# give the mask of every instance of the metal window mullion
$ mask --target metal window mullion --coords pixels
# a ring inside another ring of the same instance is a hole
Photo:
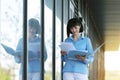
[[[45,4],[44,6],[44,0],[41,0],[41,12],[40,10],[41,16],[41,56],[40,54],[41,62],[40,66],[41,64],[41,72],[40,77],[41,75],[41,80],[44,80],[44,8]]]
[[[61,20],[61,41],[63,41],[64,33],[64,27],[63,29],[64,23],[64,0],[62,0],[62,3],[61,8],[62,6],[61,18],[62,22]]]
[[[55,44],[56,42],[56,36],[55,38],[56,34],[56,0],[53,0],[53,30],[52,28],[53,32],[53,38],[52,36],[53,44],[52,43],[53,47],[52,50],[53,48],[52,52],[53,50],[52,57],[52,65],[53,63],[52,70],[52,80],[56,80],[56,75],[55,77],[56,71],[56,65],[55,60],[56,62],[55,58],[56,56],[55,52],[56,54],[56,48],[55,50],[56,46]]]
[[[61,24],[61,43],[63,41],[64,33],[64,0],[62,0],[62,4],[61,7],[62,5],[62,10],[61,15],[62,13],[61,17],[61,21],[62,19]],[[61,58],[61,80],[63,80],[63,72],[62,74],[63,66],[63,62]]]
[[[23,0],[23,54],[24,52],[23,57],[23,67],[22,80],[27,80],[27,58],[28,60],[27,53],[27,0]]]
[[[70,19],[70,0],[68,0],[68,19]]]

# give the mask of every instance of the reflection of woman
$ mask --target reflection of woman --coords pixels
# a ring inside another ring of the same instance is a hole
[[[86,50],[88,51],[88,55],[84,56],[79,55],[75,55],[75,58],[77,59],[72,60],[74,59],[69,59],[68,60],[67,55],[66,53],[68,52],[62,51],[61,52],[62,56],[62,60],[66,63],[65,64],[63,68],[63,80],[88,80],[88,72],[87,65],[93,61],[94,60],[94,56],[93,52],[92,54],[93,50],[90,39],[87,37],[80,36],[82,35],[79,33],[83,32],[82,19],[80,18],[73,18],[69,20],[67,26],[67,34],[68,38],[65,39],[65,42],[69,42],[73,43],[74,47],[78,50]]]
[[[36,34],[38,33],[40,26],[38,20],[37,20],[33,18],[29,19],[29,23],[28,24],[29,28],[29,32],[28,36],[29,34],[28,39],[28,80],[40,80],[40,70],[41,72],[40,68],[41,70],[40,64],[41,66],[40,59],[40,39],[41,41],[40,36],[39,38]],[[23,67],[21,57],[23,56],[16,56],[15,59],[17,63],[21,63],[20,74],[20,80],[22,80],[22,65]],[[23,51],[23,39],[20,39],[17,46],[16,51]],[[48,59],[47,58],[47,56],[46,47],[44,51],[45,52],[44,55],[44,60]],[[34,46],[38,46],[39,47],[38,50],[34,48],[38,48],[36,47],[32,47]],[[30,48],[32,49],[29,49]]]

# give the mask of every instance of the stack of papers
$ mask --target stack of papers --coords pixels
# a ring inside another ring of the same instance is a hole
[[[58,46],[60,47],[62,51],[66,51],[67,53],[67,57],[70,58],[75,58],[75,54],[76,55],[86,56],[88,53],[88,51],[84,50],[76,50],[76,49],[72,43],[68,42],[63,42]]]
[[[63,42],[58,46],[60,47],[62,51],[64,51],[68,52],[72,50],[76,50],[73,44],[69,42]]]
[[[73,44],[69,42],[63,42],[58,46],[60,47],[62,51],[66,51],[68,53],[67,57],[68,55],[68,58],[74,58],[75,60],[75,55],[79,55],[84,56],[88,55],[88,51],[86,50],[76,50]],[[97,53],[97,52],[105,43],[106,42],[103,43],[99,46],[93,51],[93,54]]]

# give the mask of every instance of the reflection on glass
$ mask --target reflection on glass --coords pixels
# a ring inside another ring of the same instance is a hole
[[[34,18],[30,18],[32,19],[29,19],[28,24],[29,28],[28,26],[28,50],[27,48],[28,52],[28,66],[27,64],[28,68],[28,80],[40,80],[40,70],[41,72],[40,68],[41,70],[40,65],[41,65],[40,60],[40,52],[41,54],[40,49],[40,42],[41,40],[38,34],[40,30],[40,25],[38,20]],[[23,67],[22,62],[22,58],[23,56],[21,55],[19,56],[15,56],[15,59],[17,63],[21,63],[20,72],[20,80],[22,80],[22,68],[23,70],[22,65]],[[23,48],[23,39],[21,38],[18,43],[16,50],[16,52],[21,52],[22,54]],[[44,51],[45,52],[44,55],[44,60],[48,59],[47,58],[47,56],[46,47]],[[25,54],[27,53],[23,53],[23,55]]]
[[[62,16],[62,13],[61,15],[62,11],[62,0],[57,0],[56,3],[57,3],[56,7],[57,5],[56,9],[57,7],[56,13],[57,17],[56,15],[56,33],[57,31],[56,36],[56,58],[55,56],[56,60],[56,80],[61,80],[61,58],[60,49],[58,45],[61,43],[61,35],[62,35],[61,31],[61,27],[62,19],[61,20]]]
[[[33,80],[42,80],[39,78],[41,75],[42,74],[44,74],[44,72],[42,73],[41,73],[41,69],[40,71],[42,65],[40,60],[41,56],[40,53],[41,55],[41,50],[40,52],[41,48],[41,39],[45,38],[43,37],[41,37],[41,31],[40,33],[41,29],[41,28],[40,27],[41,27],[45,27],[44,26],[40,26],[41,25],[39,24],[40,28],[34,29],[33,27],[35,26],[35,22],[32,22],[33,24],[30,25],[30,23],[27,24],[29,24],[28,37],[28,63],[31,63],[29,64],[28,65],[28,71],[29,71],[29,66],[32,66],[30,67],[31,69],[30,71],[34,72],[32,73],[33,79],[29,79],[31,80],[35,79]],[[41,3],[40,1],[42,0],[31,0],[29,1],[28,2],[28,19],[34,18],[38,20],[40,22],[42,21],[40,21],[41,19],[41,11],[40,13],[41,9]],[[44,48],[44,57],[43,55],[44,59],[44,63],[46,62],[47,58],[47,52],[48,52],[46,48],[46,47],[45,43],[46,44],[45,42],[43,46]],[[31,62],[29,60],[32,56],[33,60],[35,58],[39,58],[39,60],[35,60]],[[31,40],[31,36],[35,38],[32,42]],[[29,73],[28,74],[28,78],[29,76],[31,77],[31,75],[29,75]],[[45,68],[45,73],[46,75],[46,70]],[[34,36],[35,33],[36,39]],[[37,55],[33,55],[33,53],[35,54]],[[39,50],[38,51],[38,52],[35,51]],[[31,53],[32,50],[32,55]],[[33,25],[34,23],[34,26]]]
[[[16,48],[16,55],[18,52],[18,55],[17,56],[13,56],[8,54],[7,53],[1,45],[0,46],[0,80],[19,80],[19,69],[21,74],[22,68],[20,66],[22,60],[23,48],[23,38],[22,40],[23,31],[22,33],[23,27],[23,1],[21,0],[11,0],[13,1],[5,0],[0,0],[1,5],[0,6],[0,25],[0,43],[2,43],[6,45],[15,50]],[[40,57],[40,44],[41,46],[40,39],[41,41],[40,34],[40,28],[36,31],[36,27],[34,30],[34,24],[35,26],[37,22],[36,20],[41,20],[40,17],[40,0],[30,0],[28,3],[28,20],[31,20],[29,19],[34,18],[35,20],[29,21],[31,26],[29,27],[28,32],[31,32],[29,33],[28,34],[28,68],[28,76],[32,77],[34,77],[32,76],[30,76],[29,72],[35,72],[37,76],[39,73],[39,77],[40,75]],[[43,49],[45,49],[44,53],[45,51],[44,59],[46,60],[47,57],[46,48]],[[33,40],[30,36],[34,37]],[[35,78],[38,78],[38,76],[36,77],[34,76]],[[36,23],[34,23],[35,21]],[[40,23],[39,24],[40,27]],[[19,62],[20,64],[18,64]],[[36,80],[38,79],[34,79]],[[40,80],[39,78],[38,80]],[[35,4],[37,5],[34,5]],[[34,35],[36,36],[33,36]]]

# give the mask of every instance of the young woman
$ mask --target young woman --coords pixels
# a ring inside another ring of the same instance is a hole
[[[40,64],[41,66],[40,59],[40,42],[41,40],[39,36],[37,35],[40,30],[40,25],[38,20],[33,18],[31,18],[30,20],[29,18],[28,26],[29,26],[28,41],[28,80],[40,80],[40,71],[41,67]],[[23,66],[22,60],[22,56],[15,56],[15,59],[17,63],[21,63],[20,74],[20,80],[22,80],[22,68],[23,70],[22,66]],[[23,39],[21,38],[18,43],[16,50],[16,52],[23,51]],[[45,47],[44,53],[45,51],[44,56],[44,62],[47,58],[47,52]],[[25,54],[27,53],[22,53]]]
[[[68,53],[64,51],[61,51],[62,59],[65,63],[64,67],[63,68],[63,80],[88,80],[88,64],[93,62],[94,58],[93,50],[91,42],[89,38],[87,37],[85,37],[81,36],[81,32],[83,32],[82,18],[73,18],[69,20],[67,24],[67,39],[66,37],[65,42],[71,42],[74,46],[76,49],[77,50],[84,50],[88,51],[88,54],[86,56],[76,55],[75,56],[76,59],[70,59],[66,56],[70,53],[68,51]]]

